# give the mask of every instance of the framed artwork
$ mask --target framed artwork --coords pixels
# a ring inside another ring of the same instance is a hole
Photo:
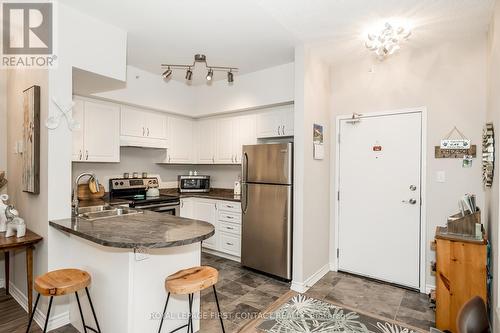
[[[34,194],[39,194],[40,190],[40,86],[35,85],[23,91],[23,112],[24,116],[23,125],[23,154],[22,191]]]

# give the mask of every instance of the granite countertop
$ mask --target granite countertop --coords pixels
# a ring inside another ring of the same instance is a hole
[[[51,226],[57,229],[77,236],[98,244],[105,246],[117,248],[163,248],[180,246],[200,242],[214,235],[215,231],[213,226],[209,223],[197,220],[188,219],[149,211],[143,211],[143,213],[127,215],[91,221],[76,217],[52,221],[48,222]]]
[[[191,197],[204,198],[218,200],[232,201],[237,202],[241,202],[241,195],[234,195],[233,189],[225,189],[211,188],[210,192],[204,193],[180,193],[177,188],[172,188],[170,189],[160,189],[160,193],[163,195],[171,195],[178,196],[181,198],[187,198]]]

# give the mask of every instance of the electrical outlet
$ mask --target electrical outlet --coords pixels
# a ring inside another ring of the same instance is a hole
[[[439,183],[445,183],[446,181],[446,175],[445,171],[437,171],[436,176],[436,181]]]

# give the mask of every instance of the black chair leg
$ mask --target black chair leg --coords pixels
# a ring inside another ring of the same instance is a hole
[[[80,314],[84,330],[85,333],[87,333],[87,326],[86,326],[83,314],[79,297],[78,292],[75,292],[75,294],[77,301]]]
[[[30,327],[31,327],[34,316],[39,300],[41,296],[41,294],[38,294],[37,298],[35,302],[35,305],[32,311],[27,328],[26,333],[29,333]]]
[[[91,309],[91,310],[93,314],[97,329],[98,333],[101,333],[100,327],[98,321],[96,314],[91,298],[88,288],[86,287],[85,289],[89,302]]]
[[[46,319],[44,327],[43,333],[46,333],[47,331],[48,322],[50,317],[50,313],[52,305],[53,300],[53,296],[51,296],[49,301],[49,305],[46,317]]]
[[[193,320],[192,307],[194,299],[194,294],[190,294],[188,295],[189,301],[189,314],[188,329],[188,333],[194,333],[193,324]]]
[[[216,301],[218,312],[218,314],[220,321],[223,333],[225,333],[225,330],[223,322],[222,314],[220,308],[220,307],[216,290],[215,285],[213,285],[213,289]]]
[[[159,333],[161,333],[161,331],[163,323],[167,308],[170,296],[170,291],[167,296],[167,298],[164,308],[163,313],[161,319],[160,326],[158,332]]]

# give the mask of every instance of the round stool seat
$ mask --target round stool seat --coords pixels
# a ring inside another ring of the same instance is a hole
[[[207,266],[202,266],[198,267],[194,267],[180,271],[167,277],[165,283],[165,287],[167,291],[173,294],[183,295],[190,294],[203,290],[216,284],[218,280],[218,272],[215,268]]]
[[[58,296],[70,294],[87,287],[91,281],[91,277],[87,272],[77,269],[62,269],[49,272],[36,278],[34,287],[37,292],[45,296]]]

